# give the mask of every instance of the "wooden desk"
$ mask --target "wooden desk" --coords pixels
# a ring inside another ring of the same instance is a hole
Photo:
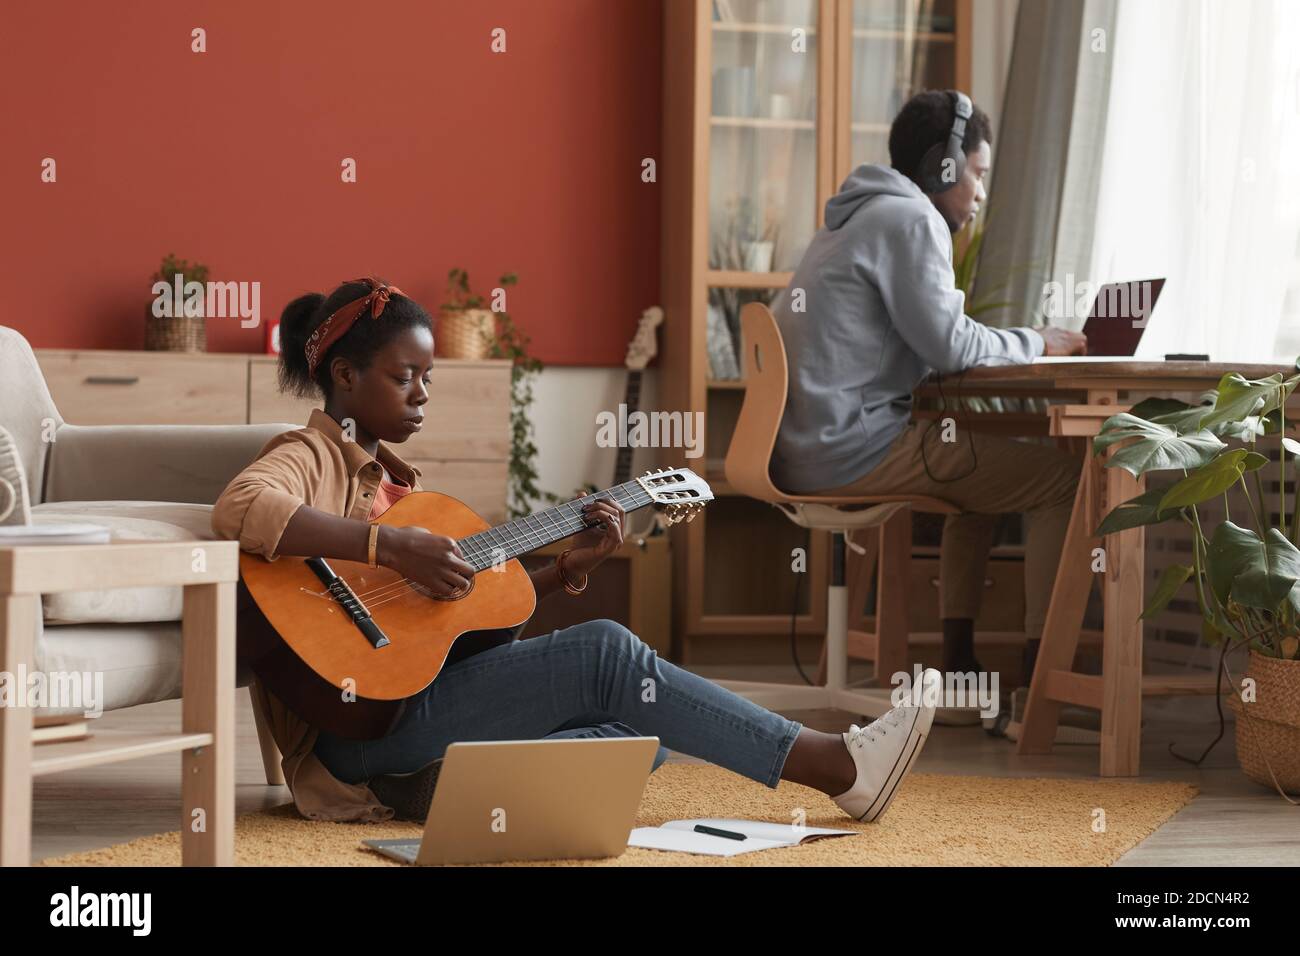
[[[1018,754],[1048,754],[1056,736],[1061,704],[1069,703],[1101,710],[1100,775],[1131,776],[1139,774],[1141,697],[1216,693],[1214,678],[1142,677],[1142,626],[1145,529],[1141,527],[1106,536],[1104,544],[1092,534],[1109,509],[1144,492],[1145,481],[1120,468],[1104,468],[1091,449],[1091,440],[1107,417],[1127,409],[1131,393],[1171,395],[1212,390],[1223,375],[1234,371],[1252,379],[1293,370],[1277,365],[1123,361],[1060,363],[978,368],[942,378],[943,395],[1047,396],[1059,401],[1048,409],[1048,434],[1061,439],[1086,439],[1079,485],[1050,602],[1018,746]],[[1094,549],[1104,546],[1105,566],[1102,581],[1104,617],[1102,676],[1073,672],[1072,668],[1093,573]]]

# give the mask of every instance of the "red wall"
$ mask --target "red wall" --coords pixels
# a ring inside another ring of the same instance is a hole
[[[661,16],[659,0],[226,0],[222,2],[43,0],[7,4],[0,27],[0,179],[3,201],[0,265],[6,303],[0,322],[20,330],[35,347],[140,348],[153,271],[165,252],[207,263],[213,280],[261,281],[263,319],[275,318],[291,297],[367,273],[381,274],[435,312],[450,267],[463,265],[485,293],[509,270],[521,276],[507,304],[542,360],[554,364],[619,365],[642,309],[658,301],[659,187],[641,182],[641,159],[657,155],[660,141]],[[261,351],[262,330],[239,328],[239,319],[208,319],[208,343],[212,351]],[[340,182],[341,159],[358,162],[358,183]],[[507,53],[490,52],[490,31],[507,29]],[[193,27],[207,29],[207,53],[190,52]],[[57,160],[57,184],[39,180],[44,157]]]

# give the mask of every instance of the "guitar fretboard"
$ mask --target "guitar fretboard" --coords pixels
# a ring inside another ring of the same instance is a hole
[[[607,489],[507,523],[459,540],[458,544],[465,559],[478,573],[496,564],[538,549],[589,528],[581,509],[588,502],[603,498],[613,499],[628,513],[653,503],[651,497],[635,479]]]

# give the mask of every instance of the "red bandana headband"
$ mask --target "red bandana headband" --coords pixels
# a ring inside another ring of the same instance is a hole
[[[379,319],[392,294],[405,295],[399,288],[386,285],[371,277],[351,281],[367,283],[371,289],[369,293],[339,308],[312,333],[304,347],[310,374],[314,373],[319,362],[333,344],[343,337],[346,333],[369,307],[373,319]]]

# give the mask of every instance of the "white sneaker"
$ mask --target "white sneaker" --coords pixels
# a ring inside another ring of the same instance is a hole
[[[858,770],[857,779],[849,790],[833,798],[844,811],[859,821],[876,821],[889,806],[902,780],[920,753],[933,722],[936,707],[926,702],[941,699],[942,676],[936,669],[926,669],[922,674],[920,686],[913,688],[916,704],[897,706],[864,728],[853,725],[842,736]]]

